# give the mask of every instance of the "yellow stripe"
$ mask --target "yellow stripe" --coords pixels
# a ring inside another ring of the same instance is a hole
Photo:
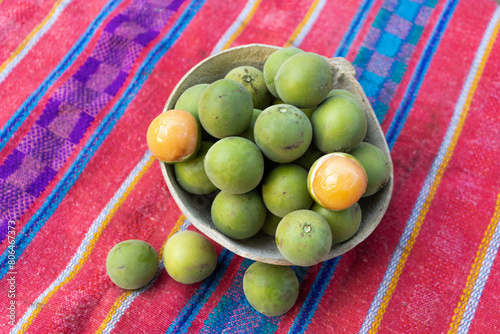
[[[500,192],[497,197],[496,206],[494,214],[482,240],[471,268],[470,273],[467,278],[467,282],[459,302],[454,312],[454,313],[448,334],[457,333],[461,323],[466,308],[474,288],[490,243],[493,237],[499,222],[500,216]]]
[[[284,47],[290,47],[293,43],[299,34],[314,12],[319,2],[319,0],[314,0],[308,11],[305,16],[301,22],[284,45]]]
[[[262,0],[259,0],[255,2],[247,16],[237,30],[226,43],[222,49],[226,49],[230,47],[231,45],[235,40],[242,32],[246,27],[252,18],[256,11]]]
[[[43,298],[41,302],[37,304],[36,308],[21,329],[20,333],[25,333],[28,328],[44,306],[57,291],[75,277],[76,275],[83,266],[92,252],[99,238],[116,212],[128,197],[141,178],[156,160],[152,155],[147,163],[134,179],[126,190],[123,195],[113,207],[103,221],[102,225],[98,228],[78,263],[65,280],[60,283]]]
[[[18,56],[33,38],[47,23],[52,17],[63,0],[58,0],[54,5],[49,13],[43,20],[40,24],[36,26],[24,40],[11,55],[0,67],[0,73],[2,73],[7,66]],[[0,0],[0,4],[1,2],[4,0]]]
[[[102,333],[103,331],[111,320],[113,316],[127,298],[133,291],[124,291],[120,296],[115,302],[109,311],[106,317],[96,333]],[[167,237],[167,240],[180,229],[186,218],[184,215],[181,215]],[[158,254],[159,260],[160,261],[162,256],[164,247],[166,243],[166,240],[162,245],[160,250]]]
[[[393,293],[394,292],[408,257],[416,241],[422,225],[441,180],[451,158],[466,119],[471,103],[490,53],[494,42],[498,33],[499,23],[498,22],[488,44],[469,91],[456,128],[449,146],[425,201],[409,240],[404,250],[401,258],[398,264],[387,291],[383,299],[369,333],[375,333],[377,332]]]

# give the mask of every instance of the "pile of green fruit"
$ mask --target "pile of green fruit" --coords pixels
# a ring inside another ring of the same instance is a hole
[[[211,218],[217,230],[229,238],[240,240],[252,237],[261,231],[275,238],[277,248],[286,260],[295,265],[310,266],[325,260],[332,246],[350,239],[359,230],[362,214],[358,199],[372,195],[386,185],[390,174],[389,159],[378,147],[364,141],[367,129],[367,120],[362,106],[352,92],[334,88],[333,68],[323,56],[291,47],[277,50],[267,58],[262,71],[253,66],[240,66],[229,71],[224,78],[214,82],[197,84],[184,91],[177,100],[174,108],[159,115],[150,125],[147,136],[149,149],[161,161],[173,165],[176,181],[185,191],[194,195],[214,194],[211,210]],[[293,306],[298,295],[298,281],[290,267],[272,265],[256,262],[245,273],[243,285],[245,294],[251,305],[261,313],[272,316],[283,314]],[[166,268],[173,278],[181,273],[174,274]],[[165,265],[171,260],[164,256]],[[182,262],[182,254],[177,259]]]

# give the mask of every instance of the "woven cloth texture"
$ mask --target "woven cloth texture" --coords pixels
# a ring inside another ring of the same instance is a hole
[[[0,333],[481,333],[500,333],[500,259],[496,259],[500,244],[500,115],[500,6],[492,0],[0,0]],[[277,317],[267,317],[254,310],[243,295],[242,277],[253,261],[241,257],[215,243],[219,264],[211,276],[198,284],[182,285],[169,277],[161,261],[155,279],[141,290],[125,291],[114,285],[106,274],[106,254],[118,242],[129,239],[147,240],[160,255],[166,239],[180,230],[198,230],[183,215],[167,188],[158,162],[147,149],[146,136],[148,125],[161,111],[176,83],[198,62],[224,49],[252,43],[296,47],[328,57],[341,56],[350,61],[384,131],[394,164],[394,190],[388,210],[377,228],[363,243],[341,256],[310,267],[292,267],[301,284],[298,300],[288,313]]]

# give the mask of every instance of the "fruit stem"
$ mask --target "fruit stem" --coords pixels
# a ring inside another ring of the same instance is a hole
[[[307,233],[311,232],[312,229],[310,225],[309,224],[305,224],[303,228],[303,230],[306,234]]]

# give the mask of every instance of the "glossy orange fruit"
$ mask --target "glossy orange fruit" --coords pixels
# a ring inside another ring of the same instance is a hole
[[[194,157],[200,146],[201,140],[201,133],[200,127],[193,115],[187,111],[181,110],[173,109],[162,113],[155,118],[150,124],[147,131],[147,140],[148,146],[153,155],[162,162],[171,163],[181,162]]]
[[[348,154],[344,153],[331,153],[323,156],[316,161],[312,166],[308,174],[308,189],[315,202],[328,209],[337,211],[348,208],[358,201],[366,190],[367,184],[367,175],[362,165],[355,158]]]

